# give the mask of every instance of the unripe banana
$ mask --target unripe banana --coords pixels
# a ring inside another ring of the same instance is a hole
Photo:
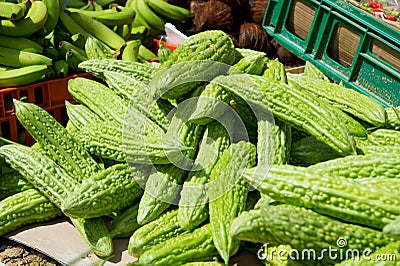
[[[69,8],[81,8],[85,6],[86,4],[86,2],[79,0],[68,0],[66,3],[66,7]]]
[[[0,46],[22,51],[36,53],[42,53],[43,49],[43,47],[37,43],[27,38],[21,37],[10,37],[2,35],[0,35]]]
[[[86,54],[86,52],[82,49],[76,46],[69,42],[65,41],[61,41],[57,47],[60,53],[64,55],[69,51],[67,50],[72,50],[77,53],[78,53],[83,57],[87,57]]]
[[[104,14],[96,17],[97,20],[106,25],[111,26],[120,26],[130,24],[132,24],[133,20],[135,16],[135,11],[130,7],[125,7],[117,6],[119,7],[115,7],[121,11],[109,14]]]
[[[108,9],[97,11],[91,10],[93,11],[81,9],[75,8],[66,8],[68,9],[64,9],[69,13],[81,13],[90,17],[95,18],[101,15],[110,14],[110,13],[112,14],[117,13],[117,10],[115,9]]]
[[[113,30],[119,35],[126,40],[129,40],[131,35],[132,27],[132,23],[131,23],[120,26],[116,26],[116,29]]]
[[[43,36],[47,35],[53,31],[57,24],[59,19],[60,9],[60,1],[58,0],[42,0],[46,5],[48,12],[48,16],[46,21],[42,28],[38,31],[39,35]]]
[[[177,6],[173,5],[169,3],[164,0],[146,0],[147,4],[160,16],[167,18],[167,19],[182,22],[184,22],[192,18],[193,18],[194,14],[190,12],[190,10]]]
[[[39,30],[45,23],[47,19],[48,13],[46,5],[41,1],[34,1],[25,17],[23,19],[13,22],[9,20],[0,20],[0,34],[11,36],[26,37],[31,35]]]
[[[142,44],[141,44],[139,48],[138,54],[141,59],[148,61],[152,59],[157,58],[157,55],[155,54],[150,50]]]
[[[64,41],[70,41],[71,39],[71,34],[67,32],[61,30],[57,30],[57,29],[53,32],[53,36],[51,40],[51,44],[53,47],[57,47],[59,43],[59,42]]]
[[[97,2],[93,0],[92,2],[93,8],[94,6],[94,11],[102,11],[103,10],[102,6],[97,3]]]
[[[166,21],[155,13],[153,11],[147,4],[145,0],[137,0],[136,5],[136,12],[141,14],[143,20],[147,22],[147,24],[152,28],[150,28],[153,32],[153,34],[157,34],[163,32],[164,30],[165,23]]]
[[[21,67],[31,65],[36,65],[40,64],[45,65],[51,65],[53,61],[49,58],[45,56],[39,54],[17,50],[12,49],[4,47],[0,47],[0,52],[1,64],[6,66],[17,67]]]
[[[82,10],[93,11],[94,11],[94,7],[92,3],[93,2],[89,0],[87,4],[85,6],[81,7]]]
[[[25,11],[22,5],[14,3],[8,2],[0,2],[0,18],[5,19],[12,20],[10,21],[15,21],[20,19],[25,15]]]
[[[69,73],[69,65],[67,63],[64,59],[61,59],[54,62],[53,67],[55,73],[57,77],[67,77]]]
[[[105,6],[107,6],[113,3],[115,3],[118,1],[114,0],[95,0],[96,3],[104,7]]]
[[[80,13],[71,13],[70,15],[72,19],[74,19],[77,23],[83,27],[85,31],[92,35],[113,49],[118,50],[125,44],[125,40],[105,25],[98,21],[92,18]]]
[[[139,40],[130,40],[132,41],[128,41],[122,53],[122,60],[130,61],[133,62],[137,62],[138,60],[139,48],[141,44],[141,41]]]
[[[63,27],[72,35],[80,33],[84,35],[85,37],[85,41],[90,34],[85,30],[81,27],[81,25],[74,20],[71,16],[64,12],[61,12],[60,15],[60,20]]]
[[[62,56],[60,52],[54,47],[53,46],[49,46],[43,49],[43,55],[50,58],[54,60],[58,60],[62,58]]]
[[[66,53],[66,58],[65,60],[69,67],[75,71],[77,71],[79,70],[79,66],[78,65],[82,62],[87,60],[87,58],[79,54],[80,53],[72,49]]]
[[[78,47],[82,49],[84,48],[86,41],[87,43],[87,38],[91,37],[90,36],[90,34],[86,39],[85,36],[83,34],[79,33],[72,35],[71,38],[71,43]]]
[[[0,72],[0,87],[4,87],[19,86],[29,84],[37,81],[45,77],[48,71],[48,67],[45,65],[30,65],[32,66],[27,66],[16,69],[8,70]]]

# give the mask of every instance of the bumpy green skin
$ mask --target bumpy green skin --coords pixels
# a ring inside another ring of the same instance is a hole
[[[79,78],[72,79],[68,81],[68,90],[75,100],[80,103],[88,107],[92,111],[98,115],[102,120],[109,121],[114,121],[122,124],[124,121],[125,114],[127,110],[127,107],[119,96],[106,86],[96,81],[85,78]]]
[[[360,253],[369,248],[375,249],[386,245],[394,240],[379,231],[353,224],[345,223],[317,213],[307,209],[286,205],[280,205],[276,206],[267,206],[264,208],[243,213],[233,221],[230,234],[233,238],[258,243],[268,243],[272,245],[288,244],[294,249],[300,251],[306,249],[314,249],[318,257],[321,253],[321,249],[335,248],[339,249],[337,243],[338,238],[342,238],[347,241],[347,245],[343,247],[344,255],[346,250],[353,249],[357,249]],[[324,259],[329,259],[326,251]],[[337,259],[341,260],[339,255]]]
[[[162,98],[169,99],[176,99],[186,94],[197,87],[199,83],[195,81],[206,81],[210,80],[221,73],[225,73],[229,70],[229,65],[233,64],[235,57],[235,50],[234,45],[230,37],[222,31],[218,30],[199,33],[191,36],[182,43],[177,49],[173,51],[165,62],[161,66],[159,72],[154,77],[155,83],[155,87],[160,88],[160,94]],[[178,81],[183,82],[191,81],[183,84],[175,83]]]
[[[142,81],[138,81],[130,76],[122,73],[109,72],[105,72],[104,75],[109,85],[124,101],[129,108],[133,107],[137,109],[165,130],[169,127],[170,121],[169,114],[173,108],[172,104],[166,100],[162,99],[157,99],[155,102],[154,96],[149,89],[148,84]]]
[[[79,130],[90,125],[94,123],[101,122],[101,118],[84,105],[80,104],[72,104],[66,101],[65,103],[68,116],[70,122]]]
[[[60,209],[53,204],[36,189],[31,188],[17,193],[16,193],[0,201],[0,236],[6,234],[23,226],[34,223],[48,221],[53,219],[62,215]]]
[[[397,108],[387,108],[385,109],[387,116],[387,122],[386,127],[389,128],[397,130],[400,130],[400,107],[395,107]]]
[[[120,73],[125,73],[128,75],[133,77],[138,80],[144,81],[150,78],[156,69],[149,64],[145,64],[141,63],[122,60],[106,59],[90,59],[92,60],[87,60],[79,64],[79,68],[96,76],[104,79],[103,75],[104,71],[108,71]]]
[[[329,176],[336,176],[348,178],[398,178],[400,170],[400,162],[399,153],[386,151],[385,153],[374,154],[358,155],[342,157],[324,162],[318,163],[309,167],[309,169],[318,173]]]
[[[284,65],[277,59],[273,59],[275,60],[270,60],[267,64],[267,68],[262,74],[263,76],[272,80],[274,80],[282,82],[287,83],[287,77]]]
[[[180,187],[184,180],[185,174],[184,170],[173,165],[161,165],[155,167],[154,171],[150,175],[146,183],[146,189],[140,201],[138,215],[137,219],[138,223],[142,225],[154,220],[155,219],[166,210],[175,199],[179,193]]]
[[[77,218],[91,218],[109,215],[113,212],[117,212],[127,207],[142,195],[143,191],[136,180],[144,180],[147,176],[148,167],[144,166],[129,166],[126,164],[117,164],[108,168],[103,171],[84,180],[79,186],[75,188],[74,192],[69,194],[63,203],[62,209],[64,213],[70,217]]]
[[[192,232],[187,234],[181,234],[173,238],[170,238],[156,246],[153,247],[145,252],[140,256],[138,261],[129,265],[180,265],[189,262],[201,260],[211,260],[218,254],[214,246],[210,224],[205,225],[196,229]]]
[[[330,106],[332,112],[334,112],[337,119],[343,122],[352,136],[355,136],[359,138],[366,139],[368,134],[367,130],[361,123],[338,108],[333,105]],[[290,86],[294,89],[301,91],[305,90],[300,84],[295,81],[291,80],[289,80],[289,86]],[[331,103],[324,98],[319,99],[324,100],[330,104]]]
[[[240,59],[236,61],[238,61],[244,57],[253,56],[259,56],[266,57],[266,53],[264,52],[254,50],[245,48],[235,48],[236,51],[238,55],[238,59]]]
[[[103,219],[101,218],[82,219],[78,218],[79,219],[71,219],[72,223],[95,254],[100,257],[107,257],[112,255],[114,251],[113,248],[113,244],[112,239],[109,235],[108,230],[105,223]]]
[[[266,169],[268,169],[271,164],[287,164],[289,160],[290,155],[291,143],[291,126],[278,120],[272,119],[266,115],[260,114],[259,117],[257,134],[258,132],[257,149],[257,165]]]
[[[57,121],[47,112],[39,106],[33,104],[21,102],[15,100],[14,103],[17,118],[20,122],[37,142],[38,142],[45,154],[56,163],[61,166],[79,182],[86,176],[89,176],[101,170],[101,168],[94,160],[80,143]]]
[[[88,59],[114,59],[112,52],[111,54],[111,49],[105,44],[101,41],[96,38],[89,35],[85,43],[85,52],[87,56]]]
[[[339,156],[332,148],[325,144],[318,141],[315,137],[309,136],[293,143],[291,149],[290,157],[291,162],[297,165],[301,165],[306,166],[321,162],[322,162],[338,158]]]
[[[194,164],[194,169],[200,169],[196,171],[192,170],[188,175],[188,177],[183,184],[183,188],[180,194],[178,217],[179,224],[184,228],[190,230],[195,228],[208,218],[208,190],[207,185],[210,179],[211,171],[222,153],[230,144],[230,138],[229,134],[224,127],[218,122],[213,122],[207,126],[197,155]]]
[[[128,249],[128,253],[133,256],[137,257],[147,250],[157,245],[177,236],[188,232],[178,225],[178,210],[176,209],[167,212],[158,217],[154,220],[144,225],[135,231],[131,236],[129,240]]]
[[[355,260],[349,259],[343,261],[335,266],[361,266],[365,265],[370,266],[379,265],[392,266],[396,266],[400,264],[400,241],[396,241],[388,244],[385,246],[381,247],[372,253],[366,258],[361,257],[359,260]]]
[[[220,86],[216,84],[208,83],[202,91],[198,99],[197,105],[195,110],[191,114],[189,121],[197,124],[204,125],[211,123],[215,119],[221,116],[225,111],[228,107],[228,104],[231,98],[227,91]]]
[[[134,203],[134,204],[118,213],[116,217],[113,220],[111,224],[110,231],[110,236],[113,238],[126,238],[131,236],[140,226],[137,222],[137,217],[139,205],[138,203]]]
[[[246,180],[242,178],[243,171],[246,167],[250,167],[255,164],[256,152],[255,146],[245,141],[232,144],[224,151],[211,171],[209,189],[209,211],[210,221],[214,243],[215,246],[223,260],[228,263],[230,256],[236,252],[239,246],[239,242],[232,239],[229,235],[229,231],[232,220],[245,210],[249,185]]]
[[[191,36],[187,39],[174,50],[171,54],[166,62],[161,65],[164,67],[171,66],[171,65],[183,62],[191,61],[204,60],[215,61],[228,64],[229,65],[233,63],[235,51],[235,48],[231,38],[227,34],[222,31],[218,30],[213,30],[199,33]]]
[[[400,131],[393,130],[387,129],[378,129],[369,134],[368,139],[371,143],[378,145],[389,146],[400,146]]]
[[[136,124],[131,123],[125,124],[123,129],[121,124],[111,123],[107,121],[93,124],[88,127],[84,128],[80,131],[80,141],[90,153],[105,159],[110,159],[119,162],[124,162],[126,161],[134,163],[147,164],[151,163],[156,164],[170,164],[169,158],[179,156],[184,147],[172,144],[168,147],[164,146],[163,141],[164,132],[161,128],[138,111],[130,108],[131,113],[135,112],[134,118],[138,121]]]
[[[323,74],[320,70],[311,63],[309,62],[311,61],[306,61],[305,64],[304,72],[304,76],[311,79],[319,79],[329,81],[329,78]]]
[[[157,56],[159,60],[160,63],[163,63],[168,60],[168,58],[172,52],[172,51],[165,46],[161,41],[159,47],[159,48],[157,52]]]
[[[24,179],[22,175],[15,171],[12,171],[12,172],[0,175],[0,200],[20,192],[33,188],[33,186],[28,182]]]
[[[261,75],[262,74],[265,67],[265,64],[264,55],[260,54],[253,54],[255,55],[250,55],[246,56],[241,59],[236,63],[235,63],[229,71],[229,73],[236,74],[240,73],[240,72],[257,75]]]
[[[62,168],[43,154],[28,147],[15,144],[11,144],[0,147],[0,155],[10,164],[12,168],[16,170],[29,182],[53,203],[58,207],[61,207],[62,202],[74,188],[78,185],[78,181],[72,177]]]
[[[375,126],[380,127],[386,125],[387,117],[384,107],[371,98],[354,90],[345,87],[341,85],[332,83],[328,81],[320,79],[296,78],[295,81],[297,82],[305,89],[316,96],[327,100],[334,106],[344,111],[353,115],[358,118]]]
[[[272,166],[269,170],[267,175],[264,173],[257,173],[255,168],[245,171],[244,177],[262,193],[266,194],[277,201],[301,207],[309,208],[320,213],[332,216],[347,222],[360,224],[374,228],[381,229],[400,214],[398,195],[372,185],[366,184],[362,186],[354,180],[344,177],[323,174],[315,172],[310,169],[286,165],[284,166]]]
[[[220,76],[214,79],[212,83],[220,84],[229,91],[238,95],[249,103],[262,109],[271,110],[273,114],[282,121],[287,123],[316,137],[317,139],[331,147],[341,155],[347,155],[356,153],[355,143],[349,133],[348,129],[341,121],[337,119],[336,114],[331,110],[331,106],[327,103],[306,92],[296,90],[282,82],[277,82],[264,77],[245,74],[240,75]]]

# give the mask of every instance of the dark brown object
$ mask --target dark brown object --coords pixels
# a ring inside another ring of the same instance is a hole
[[[251,49],[259,51],[265,51],[268,55],[271,49],[269,38],[264,29],[260,24],[254,23],[244,23],[240,26],[240,30],[238,39],[238,43],[239,47]]]
[[[173,5],[181,7],[188,9],[190,8],[190,0],[164,0],[167,2]]]
[[[304,64],[304,61],[299,58],[282,46],[275,41],[272,41],[272,46],[275,47],[276,52],[276,56],[279,60],[281,62],[285,65],[287,66],[291,66],[300,65]]]
[[[234,25],[234,19],[232,9],[229,5],[222,1],[218,0],[213,0],[205,2],[200,2],[196,0],[191,2],[191,6],[190,9],[193,14],[194,12],[193,25],[193,32],[198,32],[208,30],[221,30],[226,32],[230,32]]]
[[[265,12],[268,5],[268,0],[254,0],[253,3],[252,7],[250,9],[251,17],[253,22],[259,24],[263,25],[262,24],[264,17]]]

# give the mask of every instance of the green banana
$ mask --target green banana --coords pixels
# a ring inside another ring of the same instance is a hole
[[[73,19],[80,25],[84,28],[84,30],[98,39],[113,49],[118,50],[126,43],[124,39],[105,25],[95,19],[80,13],[71,13],[70,15],[72,19]]]
[[[82,49],[69,42],[65,41],[61,41],[58,45],[58,49],[61,54],[65,55],[69,50],[73,50],[75,53],[79,53],[82,57],[87,57],[86,54],[86,52]]]
[[[93,1],[89,0],[87,4],[79,9],[90,11],[94,11],[94,7],[92,2]]]
[[[120,26],[115,26],[115,27],[114,31],[119,35],[126,40],[129,40],[131,36],[132,27],[132,23],[131,23]]]
[[[58,60],[62,58],[62,56],[60,52],[54,47],[52,46],[47,46],[49,47],[45,47],[43,51],[43,55],[50,58],[54,60]]]
[[[69,13],[80,13],[85,14],[85,15],[90,17],[95,18],[101,15],[112,14],[117,13],[117,10],[115,9],[107,9],[99,11],[90,10],[86,10],[77,8],[68,8],[65,10]]]
[[[164,0],[146,0],[147,4],[154,10],[154,12],[158,14],[159,16],[167,18],[167,19],[181,22],[185,22],[190,19],[193,18],[194,14],[190,12],[190,10],[177,6],[173,5],[169,3]]]
[[[0,72],[0,87],[4,87],[19,86],[29,84],[37,81],[45,77],[48,71],[48,67],[45,65],[30,65],[32,66],[21,67],[21,68],[3,71]]]
[[[141,44],[139,48],[138,53],[139,58],[143,59],[144,60],[148,61],[152,59],[157,58],[157,55],[153,53],[153,52],[143,45]]]
[[[95,0],[96,3],[102,6],[107,6],[113,3],[115,3],[118,1],[114,0]]]
[[[66,62],[72,70],[76,71],[80,70],[79,69],[78,65],[82,62],[87,60],[87,58],[82,56],[80,53],[72,49],[71,49],[67,51],[65,59]]]
[[[1,46],[18,50],[28,52],[36,53],[40,53],[43,51],[43,47],[37,43],[27,38],[21,37],[10,37],[2,35],[0,35],[0,46]]]
[[[100,15],[96,17],[96,21],[97,20],[104,24],[108,26],[120,26],[130,24],[132,23],[135,16],[135,11],[130,7],[125,7],[117,6],[116,9],[120,10],[119,12]]]
[[[93,0],[92,2],[93,8],[94,6],[94,11],[102,11],[103,10],[102,6],[97,3],[97,2]]]
[[[53,65],[53,68],[57,77],[67,77],[69,73],[69,66],[65,60],[64,59],[60,59],[60,60],[55,61]]]
[[[19,4],[8,2],[0,2],[0,18],[7,19],[12,21],[16,21],[24,17],[26,10],[24,7],[25,4]]]
[[[34,53],[17,50],[4,47],[0,47],[0,57],[2,60],[1,64],[6,66],[17,67],[21,67],[31,65],[51,65],[52,63],[52,59],[42,55]]]
[[[122,60],[125,60],[133,62],[137,62],[138,60],[139,48],[141,45],[141,41],[139,40],[130,40],[132,41],[128,41],[122,53]]]
[[[102,42],[94,37],[93,36],[89,36],[86,42],[85,46],[85,50],[88,59],[115,59],[113,55],[113,53],[111,49]]]
[[[57,47],[58,43],[62,41],[70,41],[71,39],[71,35],[67,32],[60,30],[56,30],[53,32],[53,36],[50,42],[52,46]]]
[[[159,33],[163,31],[164,31],[164,26],[166,21],[155,13],[153,11],[147,4],[146,0],[136,0],[136,13],[141,13],[142,17],[147,23],[151,28],[151,30],[152,30]]]
[[[68,15],[65,11],[60,13],[60,20],[62,25],[69,34],[71,35],[79,33],[83,34],[86,38],[90,35],[90,34],[83,29],[80,25],[81,24],[77,23],[70,15]]]
[[[81,8],[85,6],[86,4],[87,3],[81,0],[68,0],[66,3],[66,7],[69,8]]]
[[[48,16],[48,12],[47,7],[44,2],[40,1],[33,1],[29,10],[25,17],[23,19],[16,21],[4,20],[0,20],[0,34],[9,36],[26,37],[31,35],[36,32],[41,28],[42,28],[46,21]]]
[[[45,4],[47,8],[48,12],[48,16],[46,21],[42,28],[37,32],[40,36],[45,36],[52,32],[55,28],[57,24],[59,19],[60,9],[60,4],[64,3],[59,0],[42,0]]]
[[[87,40],[90,36],[89,35],[86,39],[85,36],[83,34],[79,33],[72,35],[71,38],[71,42],[76,46],[83,49]]]

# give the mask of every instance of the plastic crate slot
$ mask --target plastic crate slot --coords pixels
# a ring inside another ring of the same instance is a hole
[[[307,39],[315,14],[315,10],[313,6],[305,2],[300,0],[295,0],[293,5],[291,9],[288,17],[286,22],[286,26],[287,30],[303,41]]]
[[[1,136],[4,138],[9,139],[10,139],[11,135],[10,130],[10,123],[7,121],[0,123]]]
[[[330,41],[328,45],[327,54],[330,58],[334,60],[343,66],[347,68],[351,66],[359,45],[361,37],[355,32],[350,29],[341,23],[337,23],[335,27],[334,32],[331,36]]]
[[[9,94],[5,94],[3,99],[4,103],[4,109],[7,113],[7,111],[12,111],[13,109],[13,98],[11,93]]]
[[[35,87],[34,90],[34,95],[35,103],[38,105],[45,103],[44,102],[43,88],[41,87]]]
[[[26,145],[27,143],[27,139],[26,137],[28,133],[26,132],[25,128],[21,125],[19,121],[16,121],[18,137],[18,143],[20,143]]]
[[[29,102],[30,98],[29,100],[29,94],[28,90],[21,90],[19,94],[19,99],[22,99],[26,102]],[[26,99],[23,99],[24,97]]]
[[[371,48],[370,49],[372,54],[389,64],[389,65],[394,67],[400,70],[400,59],[399,61],[400,56],[400,52],[397,51],[388,46],[381,42],[375,39],[374,39],[371,44]]]
[[[64,127],[67,125],[69,118],[68,120],[68,116],[67,111],[65,107],[64,107],[60,110],[61,116],[61,123]]]

